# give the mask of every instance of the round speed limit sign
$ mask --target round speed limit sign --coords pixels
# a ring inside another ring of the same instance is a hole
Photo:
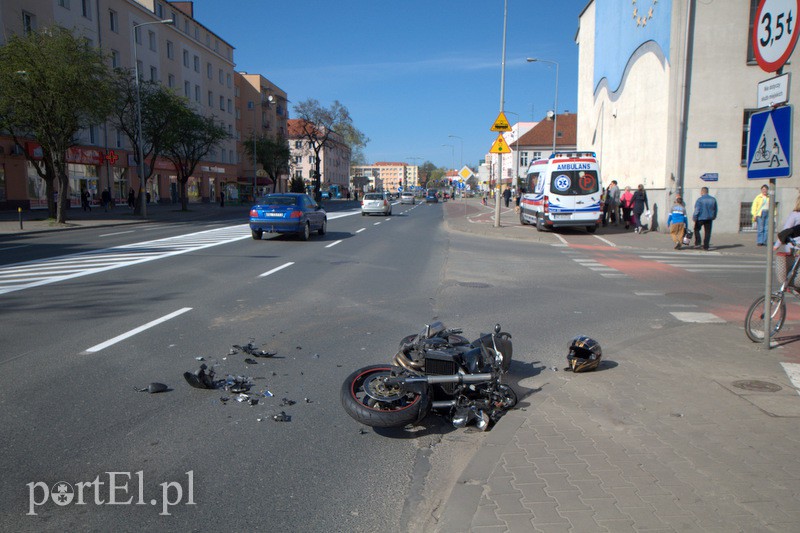
[[[791,56],[798,39],[798,13],[800,9],[800,0],[760,0],[756,13],[752,37],[755,56],[760,67],[767,72],[774,72],[781,68]]]

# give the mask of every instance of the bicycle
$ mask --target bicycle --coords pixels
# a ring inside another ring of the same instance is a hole
[[[786,310],[785,297],[787,293],[800,299],[800,293],[794,282],[800,266],[800,252],[797,241],[791,237],[787,237],[786,241],[791,245],[794,258],[791,268],[784,273],[783,266],[776,263],[775,269],[781,284],[779,288],[770,294],[770,338],[774,337],[781,329],[786,319]],[[762,295],[753,302],[748,311],[745,320],[745,332],[750,340],[754,342],[763,342],[765,327],[764,321],[765,315],[765,296]],[[779,260],[784,260],[779,255]],[[780,280],[781,276],[785,279]]]

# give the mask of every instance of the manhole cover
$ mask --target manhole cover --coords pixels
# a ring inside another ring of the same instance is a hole
[[[672,292],[664,294],[666,297],[671,298],[686,300],[696,300],[707,301],[712,299],[712,296],[707,294],[688,292]]]
[[[462,282],[458,282],[459,287],[460,286],[474,288],[490,288],[491,286],[492,285],[486,283],[480,282]]]
[[[732,383],[733,386],[744,390],[760,392],[775,392],[780,391],[782,387],[774,383],[756,380],[740,380]]]

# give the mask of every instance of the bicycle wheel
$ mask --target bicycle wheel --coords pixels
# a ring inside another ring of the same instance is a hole
[[[764,340],[765,328],[765,298],[761,296],[753,302],[747,313],[745,321],[745,331],[749,339],[754,342],[760,342]],[[775,336],[782,327],[786,317],[786,307],[782,293],[772,293],[770,300],[770,338]]]

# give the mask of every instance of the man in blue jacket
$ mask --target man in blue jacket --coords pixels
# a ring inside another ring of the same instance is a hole
[[[712,221],[717,217],[717,203],[714,197],[710,196],[707,187],[701,187],[701,195],[696,202],[693,217],[694,225],[695,249],[701,246],[700,236],[700,230],[702,227],[704,234],[702,244],[704,250],[709,250],[710,237],[712,228]]]

